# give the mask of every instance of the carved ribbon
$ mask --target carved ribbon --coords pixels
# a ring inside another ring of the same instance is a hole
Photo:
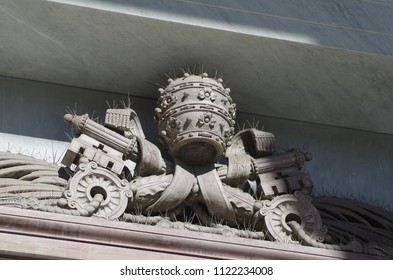
[[[157,212],[165,212],[174,208],[184,201],[190,193],[193,186],[195,176],[193,167],[177,160],[176,165],[175,173],[172,181],[168,187],[164,190],[161,196],[154,204],[150,205],[147,209],[148,211]]]
[[[184,201],[190,193],[196,177],[203,199],[208,209],[209,213],[213,216],[231,221],[235,221],[235,215],[234,210],[227,196],[217,172],[213,164],[197,166],[192,166],[178,160],[177,159],[175,173],[173,179],[169,186],[165,189],[158,200],[147,208],[148,211],[157,212],[164,212],[173,209]]]
[[[231,221],[235,221],[235,214],[233,208],[228,199],[223,187],[220,179],[218,175],[217,171],[212,164],[208,164],[210,165],[194,166],[195,172],[200,189],[205,203],[211,215],[214,216]]]

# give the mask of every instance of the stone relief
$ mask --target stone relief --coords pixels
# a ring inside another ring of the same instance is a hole
[[[65,114],[64,119],[71,125],[74,136],[61,162],[61,166],[24,156],[0,152],[0,205],[34,210],[89,217],[93,216],[123,222],[143,223],[162,227],[196,231],[289,243],[293,243],[322,248],[386,256],[393,256],[393,213],[363,203],[334,198],[320,198],[312,196],[313,185],[310,175],[304,172],[302,167],[313,158],[311,154],[294,149],[278,153],[274,134],[253,128],[245,129],[235,133],[236,106],[231,97],[229,88],[224,88],[222,79],[211,78],[205,73],[199,75],[184,73],[183,77],[168,80],[167,87],[160,88],[155,113],[161,149],[146,139],[136,112],[129,107],[107,110],[104,123],[100,124],[85,115]],[[125,164],[128,159],[136,164],[135,170],[129,170]]]

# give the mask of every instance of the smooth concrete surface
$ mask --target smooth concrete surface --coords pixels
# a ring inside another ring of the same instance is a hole
[[[150,98],[156,98],[157,89],[151,83],[161,83],[157,73],[165,73],[189,65],[202,64],[223,73],[240,110],[259,115],[393,134],[393,16],[393,3],[388,1],[341,1],[337,0],[267,1],[184,1],[178,0],[144,1],[67,0],[59,1],[1,0],[0,5],[0,75],[10,76]],[[67,95],[52,92],[54,98],[68,99]]]
[[[296,121],[253,115],[238,111],[237,116],[237,123],[240,127],[257,126],[275,134],[278,145],[281,151],[292,147],[296,147],[313,154],[313,160],[307,163],[305,167],[314,181],[316,194],[350,197],[385,207],[390,204],[389,210],[393,210],[393,136],[386,134],[375,133]],[[52,143],[64,143],[69,142],[71,133],[69,125],[63,121],[63,116],[66,112],[68,107],[72,109],[76,108],[76,113],[81,114],[87,113],[97,116],[102,120],[109,103],[112,107],[115,99],[119,105],[121,98],[127,100],[126,96],[106,92],[90,90],[7,77],[0,77],[0,142],[0,146],[7,148],[10,144],[10,139],[15,139],[16,135],[50,139],[46,141],[31,141],[27,138],[23,137],[18,140],[12,140],[12,144],[16,150],[22,151],[26,150],[31,152],[32,143],[41,144],[43,153],[52,151]],[[155,106],[155,100],[131,96],[132,107],[138,114],[148,140],[158,145],[157,133],[153,113]],[[33,149],[38,151],[38,146]],[[8,134],[13,134],[11,138]]]
[[[48,0],[53,2],[69,4],[101,10],[137,16],[214,29],[304,43],[386,55],[393,55],[393,48],[391,43],[393,39],[393,28],[391,15],[393,10],[393,4],[391,0],[386,1],[372,0],[365,1],[351,0],[342,1],[338,0],[299,0],[295,1],[287,0],[276,1],[272,0],[160,0],[156,1],[134,0]]]

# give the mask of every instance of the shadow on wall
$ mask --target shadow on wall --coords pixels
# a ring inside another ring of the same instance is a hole
[[[70,142],[72,133],[69,125],[63,119],[64,114],[70,111],[77,114],[83,114],[88,113],[90,117],[102,120],[108,107],[117,106],[122,107],[122,102],[127,102],[128,97],[125,95],[53,84],[42,82],[0,76],[0,105],[2,116],[0,119],[0,132],[5,133]],[[158,137],[155,127],[154,114],[154,102],[149,99],[137,97],[130,98],[132,108],[138,108],[137,112],[146,131],[146,137],[150,139],[154,142]],[[8,143],[1,143],[4,147]]]
[[[114,1],[102,0],[85,1],[63,0],[53,2],[64,2],[76,5],[86,6],[145,17],[149,17],[200,26],[285,40],[297,42],[349,49],[389,55],[393,55],[393,48],[391,43],[393,31],[391,16],[393,4],[379,1],[325,1],[321,0],[313,1],[308,0],[294,1],[258,1],[254,0],[238,1],[225,1],[193,0],[186,1],[180,0],[150,1],[139,0],[135,1],[119,0]]]
[[[241,126],[249,120],[265,130],[275,134],[278,148],[283,150],[295,147],[303,151],[311,152],[313,156],[312,161],[305,164],[305,171],[309,173],[314,183],[315,196],[321,195],[341,197],[362,201],[391,211],[393,207],[393,193],[392,189],[393,175],[393,163],[392,159],[393,151],[393,136],[389,135],[315,124],[247,114],[238,112],[237,123]]]

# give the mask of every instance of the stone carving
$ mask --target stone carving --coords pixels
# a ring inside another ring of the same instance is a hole
[[[289,243],[298,242],[289,224],[290,222],[295,221],[308,237],[318,242],[323,242],[328,229],[323,226],[321,218],[316,208],[311,204],[311,197],[303,195],[303,194],[297,191],[292,195],[282,195],[276,197],[270,201],[268,200],[263,201],[263,205],[259,212],[259,213],[264,219],[267,230],[275,240],[282,242]]]
[[[11,207],[22,208],[22,200],[20,196],[11,194],[9,193],[0,193],[0,206],[6,206]]]
[[[255,129],[247,129],[234,135],[235,105],[230,95],[230,90],[223,87],[221,79],[211,79],[205,72],[201,75],[191,75],[186,72],[182,78],[168,80],[168,85],[164,88],[160,88],[155,115],[161,143],[171,156],[175,167],[173,171],[167,170],[168,159],[164,160],[158,148],[143,138],[144,134],[136,113],[129,108],[121,109],[108,109],[103,126],[90,119],[87,115],[79,116],[66,115],[64,119],[72,124],[75,136],[62,162],[66,167],[75,172],[71,178],[65,196],[68,207],[81,210],[86,202],[88,206],[97,192],[103,196],[104,204],[113,205],[102,209],[96,215],[112,219],[120,217],[127,207],[131,215],[135,210],[145,215],[164,213],[170,217],[176,217],[182,211],[190,208],[197,216],[202,227],[216,227],[217,221],[233,227],[256,230],[261,229],[267,230],[272,240],[289,241],[277,232],[278,228],[271,223],[272,218],[269,213],[276,213],[279,208],[286,207],[291,211],[280,226],[290,231],[286,223],[289,218],[295,217],[312,237],[321,242],[324,238],[320,235],[321,221],[315,208],[300,194],[310,195],[313,186],[310,177],[301,171],[303,164],[311,159],[311,155],[293,149],[284,153],[276,153],[275,138],[273,134]],[[125,159],[130,159],[136,163],[136,174],[129,184],[121,180]],[[225,155],[228,160],[228,166],[215,164]],[[258,187],[253,190],[249,187],[248,181],[255,181]],[[271,196],[286,194],[271,201]],[[116,194],[116,201],[111,197],[112,191]],[[272,209],[266,207],[272,202]],[[295,190],[299,195],[294,196]]]
[[[128,131],[128,138],[116,132],[105,127],[90,119],[87,114],[82,116],[73,116],[67,113],[63,118],[72,125],[75,136],[61,163],[69,167],[73,164],[77,166],[81,163],[85,162],[93,161],[104,168],[107,168],[119,175],[124,168],[124,160],[129,159],[135,162],[139,162],[137,171],[140,176],[155,174],[162,174],[165,170],[165,164],[162,159],[159,149],[148,141],[137,135],[133,135],[131,130]],[[135,117],[135,115],[130,114],[130,116]]]
[[[300,170],[306,161],[310,161],[312,157],[310,153],[303,153],[295,149],[283,153],[277,154],[275,148],[275,139],[273,134],[267,132],[254,129],[247,129],[236,134],[232,141],[232,145],[228,147],[226,155],[228,159],[228,170],[226,176],[223,181],[233,187],[244,189],[248,180],[255,180],[259,183],[257,193],[259,197],[265,197],[293,192],[297,190],[301,191],[306,194],[311,194],[313,186],[310,176]]]
[[[84,165],[83,163],[78,166],[79,170],[70,180],[68,190],[64,193],[67,203],[70,208],[75,208],[79,210],[84,209],[86,205],[90,205],[96,194],[101,194],[103,199],[99,207],[96,212],[97,216],[109,219],[116,219],[123,214],[128,204],[129,199],[132,199],[133,194],[126,179],[121,179],[107,169],[98,166],[96,162],[92,161]]]
[[[356,240],[363,244],[363,252],[369,254],[393,256],[393,213],[388,211],[362,202],[346,199],[340,199],[329,197],[313,197],[312,201],[323,219],[324,225],[328,228],[327,242],[334,244],[346,244]]]
[[[4,205],[13,205],[20,208],[23,201],[19,199],[34,197],[44,205],[52,206],[57,204],[57,200],[63,196],[64,189],[68,184],[67,180],[59,177],[59,166],[55,164],[51,164],[45,161],[32,158],[32,157],[20,155],[4,152],[0,152],[0,192],[3,196],[2,203]]]
[[[205,72],[202,76],[190,75],[186,73],[183,78],[168,81],[169,83],[165,89],[159,88],[160,95],[155,111],[155,115],[160,136],[161,143],[168,149],[173,157],[191,165],[200,165],[217,162],[224,153],[227,145],[234,131],[235,105],[229,95],[230,90],[223,87],[222,80],[217,80],[209,78]]]
[[[393,217],[390,221],[375,214],[375,210],[357,210],[331,208],[338,200],[329,201],[329,206],[311,198],[313,184],[310,176],[302,171],[303,164],[312,159],[311,154],[294,149],[279,153],[276,148],[275,136],[271,133],[251,128],[234,133],[236,106],[230,95],[230,89],[224,88],[222,79],[210,78],[205,72],[200,75],[185,73],[183,77],[168,80],[166,88],[160,88],[155,114],[161,144],[171,158],[164,158],[159,147],[146,140],[141,124],[135,111],[128,107],[121,109],[107,109],[103,126],[89,118],[87,114],[81,116],[66,114],[63,118],[72,125],[74,136],[62,160],[62,168],[18,155],[0,153],[0,205],[73,215],[102,217],[106,219],[149,224],[158,226],[291,243],[300,243],[316,247],[393,256],[393,247],[384,245],[392,242]],[[136,165],[133,175],[126,168],[125,160],[132,160]],[[370,238],[363,237],[376,228],[370,227],[377,221],[380,226],[377,235],[370,234]],[[225,157],[228,164],[217,163]],[[352,219],[348,220],[339,220],[349,215]],[[355,234],[360,227],[362,234]]]

